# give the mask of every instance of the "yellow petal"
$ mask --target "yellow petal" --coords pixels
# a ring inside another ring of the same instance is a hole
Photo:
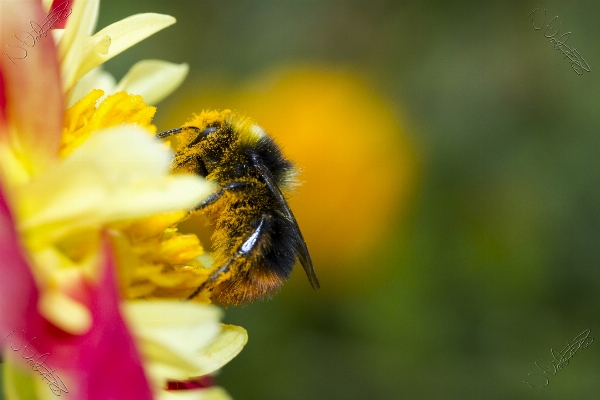
[[[190,209],[208,195],[214,188],[207,181],[195,175],[169,175],[172,156],[162,143],[148,135],[147,131],[132,125],[125,125],[97,131],[59,165],[18,190],[16,201],[22,229],[27,233],[42,235],[44,229],[31,229],[45,226],[56,236],[65,234],[67,229],[72,230],[87,227],[99,227],[111,222],[142,217],[165,212]]]
[[[77,81],[94,68],[104,62],[104,58],[108,53],[113,40],[107,35],[101,36],[87,36],[76,39],[82,42],[78,47],[69,51],[68,56],[63,64],[64,91],[69,92]],[[70,65],[65,67],[65,63]],[[93,67],[87,67],[93,64]]]
[[[87,3],[89,3],[84,12],[84,16],[82,25],[84,25],[84,33],[88,35],[92,35],[96,28],[97,23],[98,19],[100,0],[86,0]]]
[[[51,32],[54,42],[57,43],[61,40],[65,30],[63,29],[52,29]]]
[[[156,104],[169,95],[178,88],[185,78],[189,69],[188,64],[176,64],[159,60],[142,60],[131,67],[129,71],[119,83],[115,91],[124,91],[128,93],[137,94],[142,96],[147,104],[152,105]]]
[[[150,218],[133,221],[128,223],[123,229],[133,240],[143,240],[152,237],[156,237],[164,233],[166,229],[182,220],[186,216],[187,212],[174,212],[172,213],[167,213],[154,216]]]
[[[95,68],[78,80],[72,90],[68,100],[68,107],[71,107],[94,89],[99,89],[103,91],[105,95],[98,100],[102,101],[105,96],[115,93],[116,81],[114,77],[109,73],[103,70],[102,66],[100,66]]]
[[[53,2],[53,0],[42,0],[42,5],[45,13],[47,14],[50,9],[51,6]]]
[[[143,60],[133,65],[128,72],[117,85],[113,75],[103,70],[102,66],[98,66],[77,81],[70,94],[68,102],[69,108],[94,89],[104,90],[105,96],[121,91],[142,96],[146,104],[150,105],[158,103],[179,87],[187,75],[189,68],[188,64],[176,64],[160,60]]]
[[[63,61],[70,50],[77,50],[77,44],[81,45],[83,39],[87,36],[91,35],[95,29],[98,17],[99,9],[99,0],[86,0],[84,1],[75,1],[71,9],[71,13],[68,17],[67,22],[65,26],[64,33],[58,43],[59,47],[59,58]]]
[[[150,134],[155,132],[155,126],[150,124],[156,111],[156,107],[146,105],[140,95],[130,95],[124,92],[119,92],[106,98],[97,106],[98,101],[103,95],[102,89],[94,89],[66,112],[61,143],[60,156],[64,157],[68,155],[76,148],[86,141],[89,136],[99,129],[112,127],[127,124],[131,124],[147,128]]]
[[[88,332],[92,324],[92,317],[88,308],[80,303],[75,301],[61,292],[53,290],[42,291],[38,304],[38,309],[41,315],[49,321],[61,329],[69,333],[76,335],[80,335]]]
[[[112,24],[98,32],[93,36],[102,36],[106,35],[111,37],[113,43],[107,57],[111,58],[155,33],[175,23],[176,19],[174,17],[162,14],[150,13],[144,13],[131,16]]]
[[[86,1],[75,1],[71,13],[68,18],[63,34],[57,40],[63,85],[63,91],[68,92],[78,78],[77,75],[85,55],[89,53],[89,48],[87,47],[89,36],[93,31],[97,19],[99,4],[99,0],[90,0]]]
[[[125,291],[127,298],[138,298],[146,296],[151,294],[156,288],[154,284],[148,283],[142,283],[144,284],[139,284],[125,288]]]
[[[170,391],[162,390],[155,395],[156,400],[232,400],[232,398],[222,387],[211,387],[200,390],[190,390]]]
[[[247,342],[247,333],[245,329],[241,327],[233,325],[222,324],[222,330],[218,338],[211,345],[196,352],[195,356],[200,356],[210,362],[205,362],[201,369],[195,372],[195,376],[202,376],[213,372],[220,368],[231,360],[240,352]]]
[[[171,238],[161,241],[160,246],[155,252],[154,260],[171,264],[178,264],[185,263],[185,261],[196,258],[204,252],[197,237],[192,234],[179,234],[171,237]]]
[[[86,7],[94,6],[95,1],[75,1],[62,34],[59,41],[57,43],[59,58],[62,63],[77,37],[80,37],[84,32],[84,28],[82,24]]]
[[[218,323],[222,311],[215,306],[176,301],[126,301],[124,305],[123,314],[128,322],[146,360],[147,373],[156,388],[163,388],[168,379],[183,380],[193,377],[209,374],[219,369],[239,353],[247,341],[247,332],[242,328]]]
[[[157,285],[168,288],[172,288],[178,286],[183,282],[185,277],[180,274],[164,272],[163,273],[150,275],[149,278],[151,282]]]
[[[76,81],[94,68],[155,33],[175,23],[175,18],[167,15],[151,13],[134,15],[112,24],[98,32],[86,41],[84,45],[83,56],[78,70],[72,77],[68,77],[67,87],[71,87]],[[110,46],[105,52],[95,47],[100,39],[105,37],[110,37]]]

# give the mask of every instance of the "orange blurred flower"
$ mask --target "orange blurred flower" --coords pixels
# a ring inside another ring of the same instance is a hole
[[[397,117],[383,98],[354,75],[336,70],[296,69],[269,74],[269,79],[260,79],[237,91],[224,87],[190,93],[169,116],[165,129],[182,125],[191,115],[205,109],[220,109],[229,108],[251,117],[281,144],[286,154],[300,167],[302,187],[289,200],[305,237],[320,277],[327,281],[329,276],[339,278],[340,274],[360,276],[361,261],[378,249],[378,245],[405,213],[416,179],[416,160],[413,150]],[[370,265],[369,270],[375,270],[378,266]],[[188,84],[187,88],[194,89],[194,85]]]

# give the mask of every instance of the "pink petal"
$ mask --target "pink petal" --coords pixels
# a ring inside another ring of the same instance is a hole
[[[102,400],[107,399],[152,399],[151,394],[135,344],[119,312],[119,300],[111,251],[107,241],[103,248],[104,261],[102,276],[96,286],[81,283],[87,298],[85,302],[91,311],[93,319],[92,329],[82,336],[70,335],[57,328],[42,317],[37,310],[38,292],[31,273],[17,240],[11,216],[3,195],[0,190],[0,277],[0,333],[3,339],[2,344],[4,353],[14,351],[23,358],[27,358],[42,372],[47,367],[55,370],[54,377],[62,378],[63,386],[56,380],[54,389],[61,387],[76,399]],[[40,356],[48,352],[45,364],[41,364]]]
[[[18,333],[27,326],[34,324],[39,324],[39,315],[36,310],[38,295],[29,267],[23,257],[20,246],[16,239],[13,222],[3,194],[0,189],[0,256],[1,260],[0,265],[0,335],[5,339],[13,329]],[[3,342],[4,347],[8,344]]]
[[[59,68],[56,50],[53,39],[47,29],[36,32],[32,27],[43,26],[48,29],[51,24],[45,24],[40,0],[21,0],[17,1],[0,1],[0,70],[4,80],[5,107],[9,123],[15,125],[19,134],[18,140],[22,150],[38,169],[55,159],[57,155],[61,132],[64,107]]]
[[[85,335],[78,337],[79,341],[77,348],[78,365],[79,371],[85,371],[81,377],[86,379],[87,385],[81,385],[86,398],[91,400],[118,399],[153,399],[151,394],[138,351],[119,310],[120,296],[115,275],[115,267],[110,247],[107,240],[104,246],[105,264],[103,278],[93,292],[92,300],[89,305],[94,322],[91,330]]]
[[[49,15],[53,15],[55,13],[63,13],[66,8],[67,12],[61,15],[69,14],[68,10],[72,9],[75,0],[54,0],[49,12]],[[56,24],[54,24],[54,28],[59,29],[64,29],[67,21],[68,17],[64,18],[60,18]]]
[[[1,69],[0,70],[0,131],[4,129],[5,129],[6,111],[5,112],[6,102],[4,84],[4,80]]]
[[[171,380],[167,381],[166,390],[171,391],[187,390],[198,389],[202,389],[214,386],[214,377],[210,375],[207,375],[199,377],[191,378],[185,381],[181,381]]]

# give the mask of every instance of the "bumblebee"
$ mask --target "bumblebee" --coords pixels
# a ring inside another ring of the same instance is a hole
[[[172,168],[174,172],[185,171],[197,174],[216,184],[217,190],[189,212],[199,211],[207,214],[216,223],[213,235],[213,256],[215,268],[209,278],[189,296],[188,301],[206,289],[211,290],[211,299],[219,303],[236,305],[253,301],[276,292],[291,273],[297,259],[301,263],[313,288],[320,287],[306,244],[295,218],[283,194],[294,186],[297,172],[292,163],[284,157],[278,145],[254,122],[229,110],[202,112],[182,127],[159,133],[156,137],[163,138],[177,134],[178,142]]]

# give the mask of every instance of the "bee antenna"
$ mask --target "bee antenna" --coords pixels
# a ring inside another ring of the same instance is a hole
[[[177,134],[185,130],[194,130],[200,134],[203,132],[200,128],[192,126],[183,126],[185,127],[176,128],[161,132],[156,135],[157,138],[163,138]]]

